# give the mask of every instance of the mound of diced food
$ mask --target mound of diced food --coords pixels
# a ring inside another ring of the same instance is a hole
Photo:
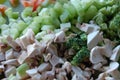
[[[1,11],[0,18],[0,79],[3,80],[120,80],[120,66],[119,68],[120,60],[120,0],[19,0],[10,0],[12,6],[11,8],[3,5],[0,6],[0,13]],[[24,7],[23,11],[14,11],[15,7],[21,3]]]

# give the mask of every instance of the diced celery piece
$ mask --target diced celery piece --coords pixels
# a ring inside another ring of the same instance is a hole
[[[12,18],[9,18],[9,25],[14,24],[12,23],[17,22],[17,20]]]
[[[13,22],[10,26],[10,28],[17,28],[18,26],[18,24],[14,22],[14,24]]]
[[[36,34],[40,31],[41,25],[38,23],[34,21],[34,22],[31,23],[28,27],[32,29],[35,34]]]
[[[47,34],[47,32],[45,31],[44,31],[37,33],[38,34],[34,37],[38,40],[41,40],[43,36]]]
[[[27,24],[29,25],[33,20],[33,18],[29,16],[23,19],[26,23]]]
[[[34,21],[37,23],[41,23],[42,21],[41,16],[37,16],[33,18],[33,22]]]
[[[33,11],[35,12],[32,12],[32,17],[38,16],[37,15],[37,11]]]
[[[58,14],[55,12],[54,8],[50,8],[48,14],[49,12],[49,15],[55,18],[58,18]]]
[[[27,28],[25,28],[20,36],[25,34],[29,28],[28,26]]]
[[[57,28],[58,28],[60,24],[60,22],[58,18],[52,18],[52,23],[56,29]]]
[[[26,28],[31,28],[35,34],[36,34],[40,31],[41,25],[38,23],[34,21],[35,22],[33,22]],[[26,31],[22,31],[25,33],[26,33],[27,29],[24,30]]]
[[[55,11],[53,8],[43,8],[40,12],[38,17],[34,18],[34,20],[40,23],[42,24],[40,25],[52,25],[59,26],[60,23],[57,17],[58,17],[58,13],[57,15]]]
[[[41,28],[41,30],[45,31],[50,30],[52,31],[56,28],[52,25],[43,25]]]
[[[32,7],[26,7],[21,14],[21,17],[24,18],[28,17],[29,16],[33,16],[31,15],[32,13]]]
[[[52,24],[52,23],[54,19],[52,19],[52,17],[48,15],[43,15],[45,16],[41,16],[41,22],[42,20],[41,24],[43,25],[47,25]]]
[[[69,20],[70,13],[66,10],[64,10],[64,11],[60,16],[60,17],[61,22],[65,23],[63,22],[68,22]]]
[[[84,21],[87,22],[91,19],[96,15],[98,11],[96,7],[93,5],[89,7],[85,14],[84,20],[85,19]]]
[[[60,28],[63,30],[65,30],[65,31],[70,29],[71,27],[71,23],[70,22],[68,23],[64,23],[60,24]]]
[[[0,26],[1,31],[2,30],[5,30],[11,27],[8,26],[10,25],[4,24]]]
[[[10,25],[13,30],[15,28],[18,29],[18,32],[22,32],[27,26],[27,24],[26,23],[22,21],[18,21],[16,24],[15,22]]]
[[[72,2],[70,3],[74,5],[72,6],[74,6],[76,10],[78,15],[84,15],[84,11],[81,5],[81,1],[79,0],[69,0]],[[83,3],[83,5],[84,5],[84,4]]]
[[[13,12],[12,14],[12,18],[15,19],[17,19],[19,16],[19,12]]]
[[[0,27],[1,25],[6,23],[6,19],[5,21],[4,17],[2,17],[1,13],[0,16]]]
[[[18,27],[17,27],[20,32],[24,30],[28,25],[26,23],[22,21],[18,21]]]
[[[71,3],[67,3],[62,6],[67,10],[68,10],[68,12],[72,15],[70,16],[72,20],[76,15],[77,17],[77,14],[76,10],[72,4]]]
[[[38,15],[41,16],[48,14],[47,11],[48,13],[48,8],[42,8]]]
[[[17,76],[14,76],[12,73],[8,78],[7,80],[19,80],[15,77]]]
[[[14,12],[13,13],[12,8],[7,8],[9,9],[5,10],[5,13],[8,17],[9,18],[17,19],[19,16],[19,12]]]
[[[40,30],[40,28],[35,26],[31,26],[30,28],[32,29],[35,34],[37,34]]]
[[[94,0],[70,0],[71,4],[73,4],[73,6],[74,6],[76,10],[78,15],[82,17],[84,16],[86,10],[93,4]]]
[[[20,65],[17,69],[17,73],[20,79],[23,79],[27,76],[26,71],[27,69],[28,71],[29,67],[27,63],[24,63]]]
[[[20,34],[17,28],[11,28],[10,31],[10,36],[15,39],[18,37],[19,37]]]
[[[10,18],[12,17],[12,8],[7,8],[9,9],[5,10],[5,14]]]
[[[63,8],[61,4],[58,2],[56,2],[54,6],[54,8],[58,15],[59,15],[63,12]]]
[[[8,28],[9,29],[5,29],[1,31],[1,35],[3,36],[7,36],[10,35],[10,29]]]

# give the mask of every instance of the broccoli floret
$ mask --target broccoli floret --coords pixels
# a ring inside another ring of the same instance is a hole
[[[108,30],[114,33],[112,33],[109,32],[109,34],[111,34],[113,39],[116,40],[119,45],[120,41],[120,12],[118,13],[117,13],[115,17],[110,21],[109,28],[111,30]],[[113,38],[113,37],[114,37],[115,38]]]
[[[82,47],[80,50],[80,51],[77,52],[75,56],[74,56],[72,61],[70,62],[74,65],[78,65],[79,64],[89,57],[89,51],[86,47]]]
[[[80,65],[78,64],[82,62],[89,57],[89,50],[87,48],[87,37],[86,33],[81,31],[81,32],[76,35],[76,36],[69,38],[67,42],[66,41],[66,46],[69,50],[71,48],[75,50],[76,52],[75,56],[74,54],[73,56],[71,60],[73,60],[70,62],[74,65]]]
[[[100,12],[92,19],[99,25],[105,22],[107,20],[106,16],[102,13]]]
[[[80,50],[82,46],[86,46],[87,44],[87,35],[83,32],[78,33],[75,37],[73,37],[68,39],[66,43],[67,48],[71,49],[69,48],[71,48],[75,50],[76,52]]]
[[[116,15],[110,22],[109,28],[112,30],[120,30],[120,12],[116,14]]]
[[[117,5],[113,5],[111,6],[107,6],[100,9],[96,16],[94,16],[93,20],[99,25],[101,25],[103,23],[108,23],[110,19],[111,20],[114,16],[119,10],[119,6]]]
[[[113,41],[116,41],[116,44],[119,44],[120,42],[120,35],[119,37],[120,33],[120,10],[119,12],[120,8],[120,5],[116,4],[115,5],[109,6],[104,7],[100,9],[98,13],[93,19],[101,28],[101,30],[104,34],[102,35],[106,38],[108,38]]]

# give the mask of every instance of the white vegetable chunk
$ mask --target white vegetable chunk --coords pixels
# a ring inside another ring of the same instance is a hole
[[[89,50],[90,50],[98,44],[98,42],[102,41],[103,39],[102,34],[99,33],[99,31],[94,31],[96,32],[93,32],[89,34],[88,33],[87,40],[87,45]]]
[[[54,42],[65,42],[65,32],[63,31],[61,31],[57,33],[56,32]]]
[[[19,63],[20,64],[22,64],[28,57],[28,55],[26,51],[21,51],[21,55],[19,56],[17,60]]]
[[[41,75],[39,73],[35,74],[34,76],[32,76],[31,80],[41,80]]]
[[[9,49],[9,50],[5,52],[5,56],[6,60],[13,59],[14,58],[13,49]]]
[[[87,34],[100,30],[100,27],[99,26],[95,24],[90,24],[84,23],[80,26],[76,26],[79,28],[81,29],[79,30],[81,30],[87,33]]]
[[[15,74],[16,72],[16,67],[13,66],[9,68],[5,71],[5,76],[8,77],[12,74]]]
[[[108,74],[109,74],[114,78],[116,79],[114,80],[120,80],[120,72],[118,71],[119,63],[117,62],[111,62],[109,66],[109,69],[105,72]]]
[[[93,48],[90,53],[90,61],[94,64],[103,63],[107,63],[107,60],[105,59],[104,58],[101,52],[102,52],[102,48],[97,46]]]
[[[5,54],[1,52],[0,53],[0,61],[6,60],[5,59]]]
[[[114,61],[118,61],[118,60],[120,56],[120,45],[119,45],[116,47],[115,48],[113,51],[113,53],[111,57],[110,56],[110,60]]]
[[[49,63],[44,63],[40,64],[40,66],[38,67],[38,71],[42,73],[43,72],[50,70],[52,67]]]
[[[26,70],[26,73],[31,77],[37,74],[38,72],[39,71],[35,68],[33,69]]]

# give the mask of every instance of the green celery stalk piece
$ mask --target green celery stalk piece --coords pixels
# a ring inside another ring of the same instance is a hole
[[[11,28],[10,31],[10,36],[15,39],[18,37],[19,37],[20,33],[17,28]]]
[[[14,19],[18,19],[19,15],[19,12],[13,12],[12,15],[13,20]]]
[[[13,12],[13,9],[11,8],[7,8],[9,9],[5,10],[5,13],[10,20],[10,18],[17,19],[18,19],[19,15],[19,12]]]
[[[51,16],[47,15],[43,15],[45,16],[41,16],[41,22],[42,20],[41,24],[43,25],[47,25],[52,24],[53,20]]]
[[[25,34],[30,27],[36,35],[40,30],[41,26],[39,23],[38,23],[34,21],[30,24],[30,25],[23,30],[22,34]]]
[[[0,26],[1,31],[2,30],[5,30],[11,27],[8,26],[10,25],[4,24]]]
[[[20,79],[23,79],[27,76],[26,71],[27,69],[28,71],[29,67],[27,63],[24,63],[20,65],[17,69],[17,74],[19,75]]]
[[[32,7],[27,7],[22,11],[21,16],[23,19],[29,16],[32,16]]]
[[[27,25],[31,24],[33,20],[33,18],[29,16],[23,19]]]
[[[70,15],[69,11],[65,10],[64,11],[60,16],[60,19],[62,23],[68,22],[69,21],[69,17]]]
[[[54,6],[54,9],[58,15],[61,15],[63,11],[63,7],[62,4],[61,4],[58,2],[56,2]]]
[[[28,26],[25,22],[21,21],[18,21],[18,27],[17,27],[19,31],[20,32],[21,32]]]
[[[85,14],[84,22],[85,20],[85,22],[89,22],[97,13],[98,12],[97,8],[93,5],[89,7]]]
[[[7,80],[19,80],[15,77],[17,76],[14,76],[12,73],[8,78]]]
[[[13,8],[7,8],[9,9],[5,10],[5,15],[9,16],[8,17],[8,18],[12,18],[12,12],[13,14],[12,9]]]
[[[6,19],[0,14],[0,26],[6,23]]]
[[[62,6],[67,10],[69,10],[67,11],[71,14],[70,18],[73,19],[76,15],[77,17],[77,13],[76,10],[73,5],[69,2],[67,3],[66,3]]]
[[[2,36],[6,36],[10,35],[10,29],[8,28],[9,29],[2,30],[1,33]]]

